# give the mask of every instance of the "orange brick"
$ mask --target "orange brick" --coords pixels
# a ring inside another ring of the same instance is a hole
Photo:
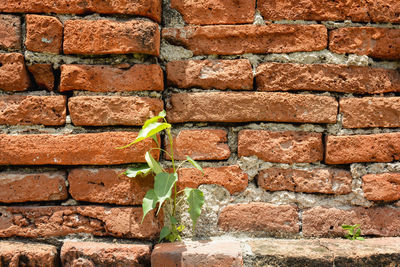
[[[14,50],[20,50],[21,48],[21,22],[19,17],[18,16],[8,15],[0,15],[0,49],[9,50],[13,51]]]
[[[31,264],[31,266],[38,266],[57,267],[58,257],[57,247],[52,245],[36,243],[18,242],[0,241],[0,254],[1,262],[2,266],[15,266],[27,264]]]
[[[49,91],[53,91],[55,78],[54,77],[53,68],[51,64],[35,64],[28,66],[28,70],[32,75],[34,79],[37,86],[41,88],[43,88]]]
[[[0,90],[9,91],[24,91],[28,89],[30,85],[30,80],[26,69],[23,55],[18,53],[14,53],[2,54],[0,52]]]
[[[390,202],[400,200],[400,173],[384,173],[380,174],[370,174],[362,176],[363,182],[362,186],[364,193],[365,198],[372,201],[377,201]]]

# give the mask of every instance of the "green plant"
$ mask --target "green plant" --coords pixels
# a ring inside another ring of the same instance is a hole
[[[355,224],[357,225],[342,225],[342,227],[343,229],[348,231],[348,232],[345,236],[347,239],[352,240],[357,240],[364,241],[364,239],[365,238],[361,237],[361,231],[360,224]]]
[[[124,173],[127,177],[134,178],[141,175],[146,175],[152,172],[155,174],[154,181],[154,188],[149,190],[146,194],[142,203],[143,214],[142,223],[148,212],[158,207],[156,213],[157,215],[166,201],[171,201],[173,206],[172,213],[168,213],[170,221],[170,226],[164,226],[161,231],[159,241],[165,239],[171,242],[181,239],[181,234],[185,226],[178,222],[176,215],[177,206],[182,198],[177,203],[177,197],[182,194],[185,195],[189,206],[188,211],[193,223],[193,232],[197,221],[201,213],[201,209],[204,203],[204,198],[203,193],[200,189],[187,188],[177,192],[178,171],[182,164],[186,162],[190,163],[204,174],[200,165],[188,156],[186,160],[180,163],[177,168],[175,164],[173,149],[173,139],[171,133],[171,126],[166,119],[166,112],[162,111],[158,115],[147,120],[142,127],[136,139],[131,143],[118,149],[123,149],[148,138],[152,138],[158,146],[146,152],[145,159],[147,163],[138,167],[132,167],[127,169]],[[151,155],[151,150],[159,150],[169,155],[172,163],[173,172],[166,171]],[[157,134],[165,131],[170,145],[170,153],[160,147],[157,137]]]

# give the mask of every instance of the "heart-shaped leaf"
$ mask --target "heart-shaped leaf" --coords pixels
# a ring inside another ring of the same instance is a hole
[[[155,208],[158,201],[158,199],[153,189],[147,191],[142,203],[143,214],[142,223],[144,219],[148,212]]]
[[[157,213],[158,214],[164,201],[171,197],[173,187],[178,178],[176,173],[169,173],[161,172],[156,175],[154,179],[155,179],[154,184],[154,191],[158,201],[160,203],[159,206]]]
[[[149,152],[146,152],[145,157],[145,159],[148,165],[152,170],[155,174],[159,174],[159,173],[163,172],[163,170],[159,163],[153,158]]]
[[[201,166],[194,160],[188,156],[187,157],[187,161],[193,165],[196,169],[200,170],[203,174],[204,176],[204,172]]]
[[[189,207],[188,211],[192,220],[193,224],[193,231],[195,228],[195,226],[199,217],[201,213],[201,209],[204,203],[204,196],[202,191],[198,189],[189,188],[185,188],[185,193]]]
[[[149,166],[144,164],[137,167],[129,167],[123,174],[130,178],[133,178],[137,176],[144,176],[150,173],[152,170]]]

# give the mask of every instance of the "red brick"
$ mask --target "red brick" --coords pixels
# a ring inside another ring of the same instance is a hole
[[[61,135],[39,134],[17,135],[8,135],[4,134],[0,135],[0,165],[43,165],[47,164],[58,165],[105,165],[120,164],[138,162],[145,162],[144,154],[151,148],[156,146],[155,142],[150,139],[140,142],[125,149],[115,149],[131,143],[137,136],[137,132],[105,132],[103,133],[75,134]],[[153,150],[152,154],[157,160],[159,156],[158,150]]]
[[[196,121],[221,122],[239,122],[262,121],[280,122],[321,123],[335,123],[337,114],[338,104],[335,98],[326,96],[306,95],[298,95],[286,93],[252,92],[204,92],[199,93],[181,93],[172,95],[167,106],[168,120],[175,123],[180,122]]]
[[[193,87],[205,89],[219,89],[223,90],[227,89],[240,90],[253,90],[253,81],[252,66],[248,60],[240,59],[238,60],[199,60],[179,61],[175,61],[167,63],[166,67],[168,84],[180,88],[191,88]]]
[[[383,134],[362,135],[342,136],[328,136],[326,140],[326,164],[345,164],[359,162],[389,162],[400,159],[400,133],[387,133]]]
[[[214,241],[190,241],[160,244],[156,245],[151,256],[151,266],[155,267],[178,266],[208,266],[231,267],[239,267],[243,266],[243,261],[241,245],[239,241],[212,240]]]
[[[231,166],[209,168],[203,168],[204,175],[198,170],[194,168],[183,168],[178,171],[179,180],[178,185],[179,189],[183,189],[186,187],[192,188],[196,188],[203,184],[214,184],[219,185],[224,187],[232,194],[244,191],[248,184],[248,175],[241,170],[239,166],[235,165]]]
[[[0,52],[0,90],[7,91],[23,91],[27,90],[30,85],[30,80],[28,74],[25,67],[24,56],[18,53],[14,53],[2,54]]]
[[[291,163],[308,163],[321,161],[323,158],[322,134],[318,133],[298,132],[293,131],[275,132],[260,130],[243,130],[239,132],[238,141],[238,156],[241,157],[256,156],[260,159],[268,162]]]
[[[159,114],[159,112],[163,110],[163,102],[161,99],[140,97],[133,96],[129,97],[113,96],[78,96],[69,98],[68,106],[72,122],[76,125],[96,126],[119,125],[141,125],[149,118]]]
[[[347,171],[334,169],[315,169],[307,171],[307,170],[288,169],[274,168],[270,168],[259,172],[258,178],[258,186],[269,191],[288,191],[310,193],[314,193],[333,194],[337,195],[350,193],[352,189],[351,185],[352,181],[351,173]]]
[[[58,125],[64,125],[66,120],[66,96],[34,96],[12,95],[2,95],[0,98],[0,124],[17,125],[30,125],[34,124],[51,125],[55,126]]]
[[[181,13],[185,22],[189,24],[207,25],[212,24],[238,24],[253,23],[255,12],[255,0],[233,0],[223,1],[207,0],[199,2],[200,1],[171,0],[171,7]]]
[[[321,25],[292,25],[273,24],[269,25],[239,25],[201,26],[189,26],[182,28],[164,28],[162,32],[162,37],[172,44],[177,45],[181,45],[190,50],[196,55],[208,54],[233,55],[248,53],[285,53],[305,51],[314,51],[323,50],[327,45],[327,29]]]
[[[207,129],[203,130],[181,130],[177,135],[173,137],[174,155],[174,159],[179,160],[186,160],[186,156],[190,156],[192,158],[196,160],[219,160],[228,159],[231,153],[229,147],[227,143],[227,133],[225,130],[213,129]],[[165,148],[169,154],[171,151],[168,139],[166,136],[165,141]],[[166,154],[167,159],[171,158]]]
[[[219,216],[218,224],[220,229],[224,231],[245,232],[261,232],[265,235],[282,236],[286,236],[295,234],[299,232],[299,219],[296,206],[287,205],[274,205],[266,203],[256,202],[252,202],[254,203],[229,205],[222,210]]]
[[[8,15],[0,15],[0,49],[9,50],[20,50],[21,48],[21,22],[19,17],[18,16]]]
[[[281,63],[265,63],[258,66],[256,77],[256,82],[258,90],[265,91],[291,91],[304,90],[340,92],[346,93],[369,94],[392,92],[400,92],[400,73],[395,70],[365,67],[328,64],[303,64]]]
[[[61,68],[60,92],[75,90],[84,90],[98,92],[111,92],[134,91],[145,91],[150,90],[163,91],[163,72],[159,65],[146,65],[138,64],[126,69],[102,65],[98,66],[82,65],[62,65]]]
[[[49,91],[53,91],[54,87],[54,77],[53,68],[51,64],[35,64],[28,66],[28,70],[32,75],[34,79],[37,86],[41,88],[43,88]]]
[[[400,200],[400,173],[383,173],[381,174],[369,174],[362,177],[363,181],[363,185],[362,186],[364,193],[365,198],[372,201],[379,201],[390,202]]]
[[[63,46],[65,54],[92,54],[96,55],[109,54],[117,54],[140,53],[158,56],[160,48],[160,36],[158,24],[152,22],[141,20],[132,20],[124,22],[109,20],[67,20],[64,25],[64,41]]]
[[[68,13],[73,14],[86,14],[90,13],[113,14],[135,15],[148,17],[159,22],[161,21],[161,0],[139,0],[135,1],[117,0],[55,0],[21,0],[17,1],[13,0],[2,0],[0,3],[0,12],[15,13],[53,13],[64,14]]]
[[[141,205],[144,197],[147,191],[153,188],[154,181],[152,176],[129,178],[124,175],[120,175],[125,171],[122,169],[111,169],[107,168],[93,169],[84,168],[86,169],[74,169],[70,171],[68,177],[69,187],[69,191],[71,195],[75,200],[80,201],[103,203],[108,203],[124,205]]]
[[[303,221],[302,225],[303,235],[306,237],[316,237],[343,236],[348,232],[342,229],[341,225],[345,224],[349,225],[360,224],[361,226],[362,235],[387,236],[396,236],[400,235],[400,210],[392,207],[378,207],[366,208],[358,207],[344,210],[335,208],[314,207],[303,212]]]
[[[49,16],[31,15],[26,15],[26,36],[25,45],[28,50],[38,52],[43,52],[57,54],[61,53],[61,48],[63,36],[63,25],[57,18]]]
[[[340,101],[340,111],[343,115],[343,126],[346,128],[356,128],[379,127],[400,127],[400,98],[396,97],[368,97],[364,98],[342,98]]]
[[[400,59],[400,34],[400,29],[377,28],[373,27],[357,27],[353,28],[343,28],[334,30],[330,32],[329,41],[329,49],[333,52],[341,54],[350,53],[354,53],[360,55],[367,55],[375,58],[390,59],[388,60]]]
[[[61,249],[61,260],[62,266],[68,267],[77,266],[150,266],[151,249],[151,245],[135,244],[121,244],[98,242],[79,242],[65,241]]]
[[[0,241],[0,252],[1,266],[39,266],[54,267],[58,266],[58,256],[57,247],[52,245],[35,243]]]
[[[293,0],[259,0],[257,3],[259,9],[265,20],[306,20],[329,21],[339,21],[350,20],[356,22],[383,22],[400,23],[400,18],[398,15],[400,8],[398,1],[394,0],[374,0],[364,1],[360,0],[340,1],[318,0],[305,0],[301,1]]]
[[[122,207],[118,207],[110,208],[98,206],[55,206],[25,207],[21,206],[15,207],[8,207],[0,207],[0,237],[14,237],[16,236],[34,238],[56,236],[63,236],[71,234],[82,233],[92,234],[96,236],[111,236],[123,238],[148,239],[153,239],[157,237],[163,224],[162,213],[157,218],[152,211],[147,215],[142,224],[142,208]]]

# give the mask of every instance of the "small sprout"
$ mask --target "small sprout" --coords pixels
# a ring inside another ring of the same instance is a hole
[[[342,227],[343,229],[348,231],[348,232],[345,236],[347,239],[352,240],[358,240],[362,241],[366,240],[362,237],[361,236],[361,231],[360,224],[357,224],[353,225],[342,225]]]

